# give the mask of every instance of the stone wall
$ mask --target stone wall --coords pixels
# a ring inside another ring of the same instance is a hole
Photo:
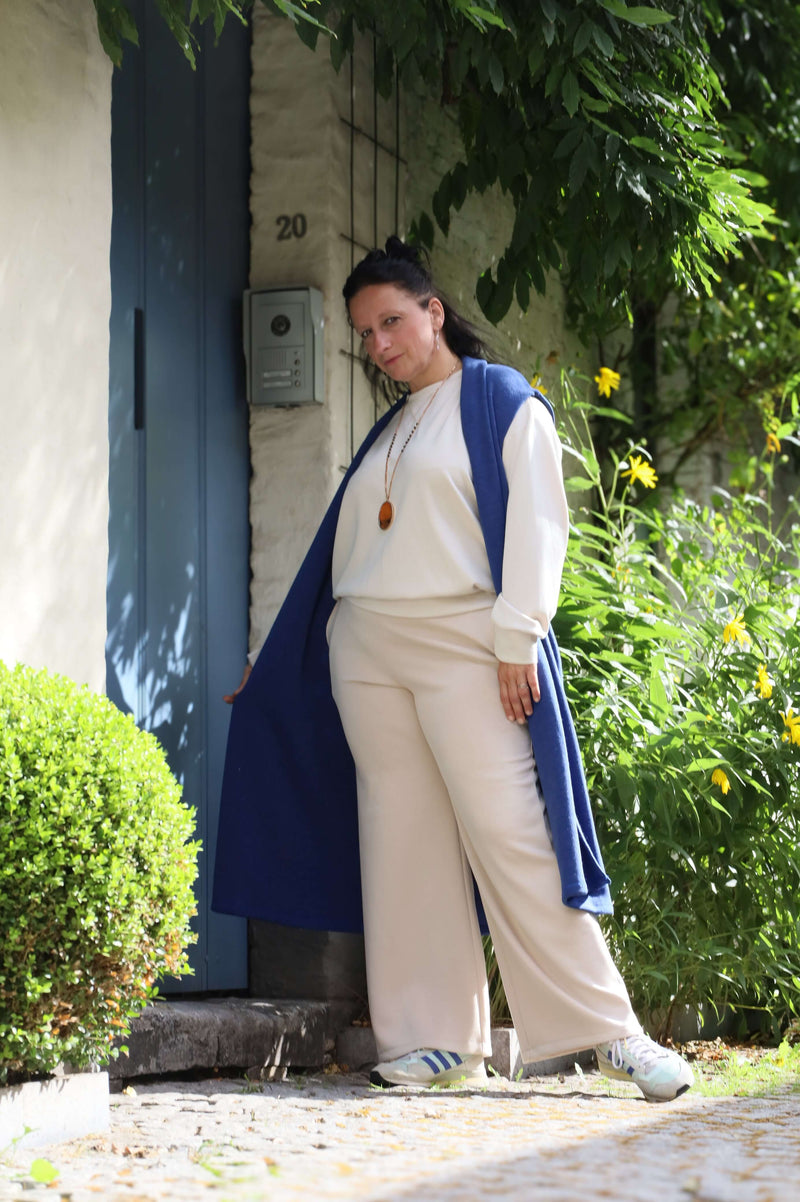
[[[251,259],[251,288],[310,285],[320,289],[324,297],[325,403],[293,408],[252,407],[251,414],[251,507],[252,541],[251,648],[259,648],[325,509],[358,443],[374,421],[374,407],[358,365],[351,371],[352,342],[340,291],[354,255],[357,261],[376,236],[385,239],[394,224],[394,178],[389,154],[375,146],[371,42],[362,43],[352,65],[334,72],[323,43],[314,54],[301,43],[290,23],[256,8],[253,21]],[[379,101],[377,114],[381,141],[394,139],[394,102]],[[303,214],[303,237],[279,237],[285,226],[278,218]],[[378,159],[377,215],[375,211],[375,155]]]
[[[57,670],[101,690],[104,684],[108,499],[108,325],[110,306],[109,254],[111,207],[110,142],[111,65],[100,47],[92,4],[85,0],[0,0],[0,421],[0,657],[9,664],[20,661]]]

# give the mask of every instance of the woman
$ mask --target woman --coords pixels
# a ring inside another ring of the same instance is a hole
[[[393,238],[357,265],[343,289],[349,316],[371,365],[409,392],[371,432],[336,497],[233,714],[249,696],[273,694],[272,707],[250,702],[248,719],[232,728],[220,844],[215,908],[252,914],[254,900],[231,882],[232,854],[247,844],[247,816],[239,755],[270,726],[273,733],[261,767],[273,778],[279,760],[285,773],[272,794],[270,825],[301,803],[306,812],[278,833],[297,887],[298,826],[318,845],[322,815],[347,812],[340,794],[308,807],[317,780],[340,777],[341,760],[330,744],[330,688],[356,770],[358,834],[370,1011],[380,1057],[371,1079],[378,1085],[486,1082],[483,1060],[491,1052],[488,995],[473,884],[477,883],[525,1061],[596,1047],[601,1072],[637,1084],[649,1101],[668,1101],[689,1089],[693,1075],[681,1058],[644,1037],[594,916],[611,908],[550,623],[555,611],[569,528],[558,442],[549,404],[512,369],[486,364],[480,339],[435,287],[417,252]],[[274,701],[274,680],[303,677],[297,700],[317,718],[287,762],[288,729],[273,732],[282,707]],[[329,673],[308,675],[323,617],[329,642]],[[280,921],[286,917],[275,889],[271,903],[258,898],[259,913]],[[295,906],[297,925],[316,925],[300,915],[316,903]],[[342,887],[329,878],[321,890],[333,897]],[[303,759],[304,779],[295,779],[293,759]]]

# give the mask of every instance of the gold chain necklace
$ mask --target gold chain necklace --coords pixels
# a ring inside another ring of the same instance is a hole
[[[401,447],[389,476],[389,465],[392,452],[402,421],[405,411],[404,407],[400,419],[393,434],[386,456],[384,476],[384,483],[385,499],[379,508],[378,523],[381,530],[385,531],[392,525],[396,512],[394,503],[390,499],[391,490],[399,461],[426,413],[433,403],[442,387],[460,365],[460,361],[457,358],[449,372],[439,383],[433,394],[416,420]]]

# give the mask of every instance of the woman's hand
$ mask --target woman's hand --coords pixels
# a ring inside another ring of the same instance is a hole
[[[224,695],[223,699],[226,703],[231,704],[244,688],[248,680],[252,670],[251,666],[248,662],[245,666],[241,682],[240,683],[233,693]]]
[[[537,664],[512,664],[501,662],[498,665],[498,676],[502,706],[509,721],[525,724],[527,717],[531,715],[534,703],[540,701]]]

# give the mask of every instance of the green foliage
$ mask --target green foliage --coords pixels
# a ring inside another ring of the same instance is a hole
[[[218,39],[229,16],[244,22],[255,0],[192,0],[187,9],[186,0],[155,0],[158,10],[192,67],[196,67],[196,56],[198,48],[197,29],[210,20]],[[138,33],[135,22],[124,0],[94,0],[99,36],[104,49],[115,65],[121,66],[124,40],[138,46]],[[307,10],[310,4],[315,4],[320,0],[269,0],[268,6],[295,22],[307,23],[319,29],[324,29]]]
[[[0,1082],[10,1074],[48,1072],[61,1060],[80,1066],[108,1058],[110,1040],[128,1031],[129,1021],[146,1004],[156,978],[165,972],[180,976],[188,971],[185,948],[194,938],[189,929],[198,844],[191,841],[194,814],[180,802],[180,789],[154,736],[141,731],[108,700],[57,676],[19,666],[11,671],[0,662],[0,974]]]
[[[331,29],[330,52],[337,70],[353,46],[356,30],[376,35],[378,86],[391,90],[396,64],[406,78],[422,79],[434,104],[446,104],[454,113],[463,155],[443,177],[431,202],[434,216],[443,233],[467,195],[497,185],[510,197],[516,212],[512,235],[495,268],[484,264],[477,283],[478,302],[489,320],[499,322],[515,298],[526,309],[532,288],[544,293],[549,269],[562,272],[573,317],[586,330],[604,331],[629,318],[632,283],[638,295],[660,296],[666,288],[709,289],[720,257],[734,249],[743,236],[759,232],[769,209],[751,198],[751,177],[727,144],[719,119],[726,103],[708,46],[709,10],[719,23],[716,5],[665,0],[657,7],[614,0],[410,0],[393,6],[380,0],[317,0],[311,18],[304,3],[269,0],[268,7],[292,17],[303,40],[315,46],[320,27]],[[160,11],[193,61],[192,21],[213,18],[218,32],[228,15],[246,13],[254,0],[194,0],[187,24],[181,0],[158,0]],[[119,0],[95,0],[103,43],[118,62],[121,38],[135,36]],[[434,225],[425,213],[415,227],[419,236],[430,242]]]
[[[796,371],[800,356],[800,155],[800,5],[794,0],[770,0],[760,3],[741,0],[721,0],[708,6],[714,22],[709,41],[712,62],[721,80],[729,106],[720,116],[731,154],[749,168],[758,196],[776,210],[772,237],[743,245],[737,255],[719,266],[711,295],[661,296],[660,361],[662,373],[657,396],[639,398],[651,415],[641,431],[652,448],[659,442],[680,452],[670,468],[673,476],[691,455],[723,435],[733,448],[738,470],[751,471],[749,443],[765,412],[779,403],[786,382]],[[634,347],[631,370],[641,349]]]
[[[782,429],[778,414],[784,399],[800,387],[800,243],[785,247],[784,271],[753,259],[741,259],[730,266],[709,297],[684,298],[662,340],[662,360],[665,376],[661,390],[663,399],[650,426],[650,436],[678,451],[669,473],[673,479],[691,455],[714,440],[725,439],[736,482],[752,486],[758,462],[751,449],[754,433],[762,425],[780,437],[792,427]],[[800,459],[795,453],[795,468]]]
[[[614,455],[611,480],[603,480],[586,423],[584,445],[569,452],[580,466],[566,487],[591,493],[597,503],[576,513],[556,624],[565,663],[565,675],[615,899],[615,915],[606,927],[612,949],[637,1005],[643,1012],[685,1002],[763,1006],[780,1017],[795,1007],[800,980],[800,727],[797,688],[800,530],[795,503],[778,521],[771,505],[775,452],[765,449],[759,465],[758,491],[733,495],[716,489],[709,505],[678,496],[661,510],[647,503],[645,452],[630,446],[623,461]],[[797,429],[797,400],[787,426]]]
[[[606,330],[628,318],[632,279],[640,292],[656,296],[666,287],[709,288],[719,257],[733,249],[744,234],[758,231],[769,209],[751,199],[748,175],[730,157],[718,120],[725,100],[710,59],[703,4],[666,1],[658,7],[628,6],[620,1],[500,0],[485,6],[498,20],[483,28],[465,18],[464,5],[441,1],[388,6],[369,0],[321,0],[320,16],[333,22],[337,64],[352,44],[354,29],[374,30],[383,56],[382,80],[390,87],[392,62],[424,80],[433,99],[450,106],[456,117],[464,156],[444,175],[432,200],[433,215],[443,232],[467,195],[498,184],[514,203],[515,219],[511,238],[495,269],[485,267],[477,283],[477,299],[488,319],[497,323],[515,298],[525,309],[532,287],[543,293],[550,268],[562,272],[573,317],[587,330]],[[421,237],[432,230],[428,220],[416,227]]]
[[[690,1003],[706,1011],[724,1006],[764,1008],[778,1025],[797,1009],[800,972],[800,709],[796,693],[800,655],[800,528],[796,501],[778,521],[771,504],[777,451],[766,445],[758,464],[758,490],[735,495],[716,488],[708,505],[679,496],[659,509],[653,503],[661,486],[644,449],[630,444],[623,459],[611,450],[610,480],[598,461],[588,421],[626,421],[621,414],[575,399],[575,376],[561,376],[571,424],[584,434],[563,433],[568,460],[576,464],[565,485],[582,503],[575,513],[556,620],[565,677],[615,904],[615,915],[602,921],[614,956],[641,1015]],[[493,1019],[510,1017],[490,940],[485,945]],[[787,442],[798,427],[798,401],[794,396],[787,419],[773,426]]]

